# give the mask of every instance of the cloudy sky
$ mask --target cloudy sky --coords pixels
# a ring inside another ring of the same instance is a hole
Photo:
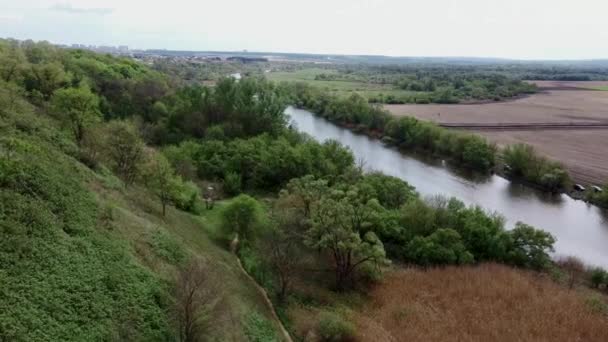
[[[79,43],[101,45],[128,45],[133,48],[160,48],[190,50],[239,50],[355,54],[375,54],[409,56],[467,56],[533,59],[575,59],[608,58],[608,0],[333,0],[173,0],[169,1],[135,0],[82,0],[74,1],[32,0],[0,0],[0,36],[22,39],[47,40],[57,43]]]

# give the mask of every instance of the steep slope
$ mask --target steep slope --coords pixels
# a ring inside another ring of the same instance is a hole
[[[218,214],[222,204],[200,216],[191,215],[171,208],[165,218],[161,217],[160,204],[146,189],[134,186],[127,188],[107,170],[92,171],[77,160],[78,148],[58,129],[57,124],[29,107],[18,114],[2,111],[0,120],[0,339],[14,341],[75,340],[140,340],[151,341],[172,340],[176,338],[171,291],[176,270],[193,257],[203,259],[208,265],[208,284],[218,284],[217,303],[208,313],[206,335],[210,340],[235,341],[254,339],[260,329],[271,335],[279,329],[263,297],[248,277],[242,273],[235,258],[215,236]]]

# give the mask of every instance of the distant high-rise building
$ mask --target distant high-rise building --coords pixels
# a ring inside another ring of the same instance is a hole
[[[128,52],[129,50],[128,46],[124,45],[121,45],[118,47],[119,51],[124,52]]]

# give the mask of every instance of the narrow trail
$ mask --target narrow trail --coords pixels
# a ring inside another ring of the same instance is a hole
[[[282,334],[285,341],[289,342],[293,342],[293,341],[288,332],[283,325],[277,314],[273,304],[269,298],[267,293],[264,288],[260,286],[254,278],[246,271],[242,265],[240,258],[234,253],[236,245],[238,242],[238,236],[231,244],[231,249],[234,254],[240,269],[247,278],[253,283],[256,288],[260,293],[264,299],[273,317],[278,323]]]

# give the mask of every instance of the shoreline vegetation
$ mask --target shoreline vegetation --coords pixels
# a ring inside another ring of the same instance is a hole
[[[556,241],[551,234],[521,222],[508,231],[503,217],[453,198],[437,197],[424,200],[408,182],[380,173],[365,173],[355,162],[352,151],[335,141],[321,142],[287,128],[286,105],[293,99],[283,86],[257,77],[223,78],[213,86],[175,86],[180,81],[132,60],[29,41],[0,40],[0,265],[0,340],[43,340],[248,341],[281,341],[280,325],[258,289],[250,283],[249,274],[266,291],[280,320],[295,340],[350,341],[371,332],[356,324],[356,317],[365,317],[369,296],[385,276],[413,270],[412,281],[423,274],[443,282],[437,272],[448,275],[456,268],[471,269],[497,263],[500,268],[488,268],[487,276],[503,270],[517,278],[523,272],[553,279],[560,295],[578,286],[584,293],[572,291],[564,303],[576,303],[579,311],[600,321],[607,313],[608,272],[589,268],[573,258],[563,261],[550,259]],[[361,116],[357,123],[379,128],[404,147],[421,146],[453,156],[470,167],[488,171],[496,164],[495,148],[478,137],[456,134],[408,119],[392,121],[384,112],[369,116],[370,105],[364,99],[328,102],[337,114],[351,113]],[[526,150],[513,149],[513,158],[528,166]],[[531,328],[521,334],[538,337],[539,332]],[[360,111],[342,109],[355,104],[361,105]],[[520,298],[497,293],[517,303]],[[577,330],[575,340],[586,335]],[[247,274],[242,273],[235,252]],[[550,309],[538,307],[541,315]]]
[[[583,193],[575,189],[568,173],[561,164],[538,154],[531,146],[524,144],[509,145],[501,150],[484,138],[474,134],[446,129],[433,123],[406,116],[395,117],[379,106],[366,102],[364,98],[355,93],[345,99],[325,93],[318,89],[304,83],[281,84],[291,96],[296,107],[308,110],[314,114],[346,129],[378,139],[386,144],[403,150],[429,153],[434,156],[446,158],[456,166],[483,173],[496,173],[512,181],[519,182],[550,193],[564,193],[575,199],[584,200],[603,208],[608,208],[608,187],[605,187],[603,192],[596,192],[590,189]]]

